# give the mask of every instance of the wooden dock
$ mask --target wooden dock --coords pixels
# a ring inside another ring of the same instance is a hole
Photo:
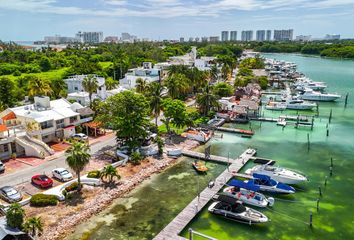
[[[255,121],[270,122],[278,122],[278,118],[273,118],[261,117],[257,117],[255,118],[251,118],[249,119]]]
[[[252,135],[255,133],[249,130],[240,129],[234,128],[216,127],[218,128],[215,128],[219,131],[234,133],[248,135]]]
[[[197,214],[203,209],[216,193],[218,193],[222,188],[246,163],[256,154],[256,150],[252,149],[248,149],[243,153],[236,159],[230,160],[230,166],[222,173],[215,179],[214,186],[210,187],[207,187],[195,198],[168,224],[159,234],[154,237],[154,240],[180,240],[185,238],[178,236],[182,231]],[[195,153],[197,154],[193,156],[199,156],[199,153]],[[191,151],[184,151],[187,152],[193,152]]]
[[[210,155],[210,156],[207,160],[205,157],[205,153],[203,153],[187,150],[182,150],[182,155],[189,157],[198,159],[205,160],[213,161],[221,163],[227,163],[232,162],[232,159],[228,159],[227,157],[218,156],[214,155]]]

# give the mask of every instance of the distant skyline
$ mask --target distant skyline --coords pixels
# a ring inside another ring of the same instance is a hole
[[[354,31],[350,24],[354,19],[354,0],[219,0],[81,0],[0,0],[0,40],[7,41],[11,40],[15,41],[40,40],[47,36],[58,34],[64,36],[74,36],[77,31],[102,31],[105,36],[118,36],[123,32],[128,32],[142,38],[148,38],[156,40],[171,39],[178,39],[184,37],[220,36],[222,30],[235,30],[239,32],[243,30],[294,29],[294,35],[311,35],[316,38],[322,37],[326,34],[341,34],[342,38],[354,38]]]

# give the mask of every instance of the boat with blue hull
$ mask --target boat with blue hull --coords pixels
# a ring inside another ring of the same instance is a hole
[[[268,176],[254,173],[253,175],[253,179],[249,180],[246,180],[245,183],[256,186],[260,187],[260,191],[275,193],[290,194],[295,193],[295,188],[292,187],[288,185],[274,180]]]

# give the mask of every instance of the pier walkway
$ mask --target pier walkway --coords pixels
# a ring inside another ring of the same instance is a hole
[[[236,159],[230,160],[230,164],[228,168],[216,178],[214,186],[210,187],[207,187],[195,198],[168,224],[159,234],[155,236],[154,240],[179,240],[186,239],[178,235],[181,233],[181,232],[196,215],[203,209],[216,193],[218,193],[222,188],[246,163],[256,154],[256,150],[252,149],[248,149],[243,153]],[[200,156],[199,153],[193,156]],[[184,151],[185,153],[188,151]],[[183,154],[189,156],[189,155]],[[204,159],[204,153],[203,156]]]
[[[234,133],[242,134],[247,135],[252,135],[255,133],[249,130],[248,130],[233,128],[217,127],[216,129],[219,131]]]

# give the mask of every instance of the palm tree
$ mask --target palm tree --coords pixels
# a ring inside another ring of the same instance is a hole
[[[76,174],[78,178],[78,191],[80,192],[81,190],[80,173],[89,162],[91,157],[89,153],[88,153],[90,149],[89,148],[87,144],[82,142],[77,141],[72,144],[70,148],[66,150],[66,154],[68,155],[66,159],[66,161],[69,166]]]
[[[53,92],[51,87],[48,81],[40,78],[34,77],[35,78],[31,78],[28,83],[28,91],[29,96],[35,96],[44,95],[48,96],[49,95]]]
[[[215,64],[211,67],[210,72],[210,77],[212,81],[216,81],[218,78],[219,70],[216,64]]]
[[[88,75],[83,79],[82,86],[86,92],[88,92],[89,95],[90,107],[92,107],[92,96],[94,92],[96,92],[99,86],[98,87],[98,82],[96,77],[92,75]]]
[[[53,97],[55,98],[66,97],[67,95],[67,85],[63,79],[61,78],[57,78],[59,79],[54,79],[52,80],[50,85],[53,90]]]
[[[119,180],[121,177],[118,173],[117,169],[111,165],[107,165],[109,166],[105,166],[101,173],[100,177],[103,179],[104,178],[109,178],[109,182],[112,183],[114,178],[117,178]]]
[[[23,226],[24,231],[28,233],[33,237],[35,237],[43,232],[43,222],[41,218],[42,217],[32,217],[27,219]]]
[[[172,74],[174,75],[168,77],[165,82],[165,86],[167,87],[169,95],[172,99],[180,98],[181,95],[186,93],[190,86],[189,82],[191,81],[183,74],[179,73],[175,74]]]
[[[202,93],[198,94],[196,100],[197,103],[199,107],[200,112],[205,116],[208,115],[209,112],[211,108],[214,108],[219,106],[218,100],[216,95],[213,94],[210,90],[210,89],[209,85],[207,85]]]
[[[107,90],[111,90],[116,88],[118,84],[118,82],[112,78],[111,77],[107,77],[109,78],[106,78],[105,83]]]
[[[157,128],[158,126],[158,118],[160,115],[162,108],[163,90],[163,88],[160,83],[156,82],[154,82],[150,84],[149,91],[150,107],[153,114],[155,118],[155,124]]]
[[[142,78],[137,78],[136,81],[136,92],[144,94],[146,94],[146,92],[148,88],[148,84],[147,80],[146,80]]]
[[[229,65],[225,64],[222,66],[221,72],[222,76],[222,77],[224,80],[228,80],[230,72],[230,68]]]

